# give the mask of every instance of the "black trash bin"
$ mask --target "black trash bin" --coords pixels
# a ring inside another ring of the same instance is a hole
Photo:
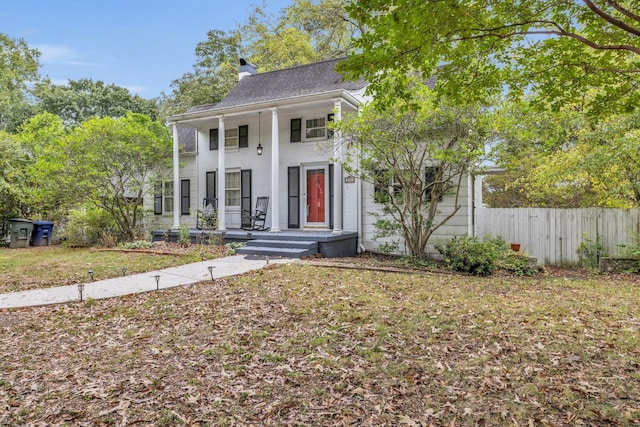
[[[28,248],[33,228],[33,222],[26,219],[14,218],[8,220],[10,232],[10,248]]]
[[[49,221],[33,221],[33,230],[30,242],[31,246],[48,246],[50,243],[53,227],[53,222]]]

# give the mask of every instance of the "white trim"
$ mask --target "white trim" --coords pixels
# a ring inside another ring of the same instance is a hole
[[[224,139],[225,125],[224,116],[220,116],[218,119],[218,175],[218,192],[217,190],[218,198],[218,230],[222,232],[226,231],[226,208],[225,204],[226,188],[226,178],[225,173],[226,169],[225,158],[225,148]]]
[[[272,214],[271,220],[272,222],[270,232],[276,233],[281,231],[279,224],[280,190],[279,186],[280,176],[280,156],[279,152],[280,144],[279,135],[278,112],[278,108],[272,108],[272,144],[271,169],[272,173],[271,192],[271,216]]]
[[[178,190],[180,189],[179,160],[179,141],[177,124],[174,122],[172,131],[173,137],[173,208],[173,222],[172,229],[178,229],[180,225],[180,211],[178,208],[180,205],[180,195]]]

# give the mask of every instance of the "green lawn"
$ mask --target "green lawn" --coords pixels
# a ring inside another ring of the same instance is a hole
[[[140,273],[202,260],[200,254],[204,253],[207,258],[220,257],[225,249],[218,246],[200,246],[194,245],[187,249],[180,250],[178,254],[153,253],[130,252],[81,248],[77,249],[58,246],[30,247],[18,249],[0,248],[0,293],[66,285],[90,281],[88,271],[92,269],[96,280],[114,277],[122,275],[122,269],[126,267],[126,274]]]
[[[0,425],[58,424],[219,425],[449,425],[464,426],[487,425],[637,425],[640,421],[640,286],[632,280],[541,278],[479,278],[446,274],[404,274],[325,268],[293,264],[187,287],[106,300],[0,312],[0,409]]]

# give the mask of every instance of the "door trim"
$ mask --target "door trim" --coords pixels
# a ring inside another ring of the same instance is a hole
[[[301,165],[302,172],[300,181],[302,193],[301,202],[302,223],[304,228],[323,229],[328,229],[330,225],[330,191],[331,185],[329,177],[329,163],[322,163],[320,164],[311,164]],[[324,174],[324,188],[322,189],[324,194],[324,222],[308,222],[308,207],[307,200],[308,196],[307,181],[307,176],[308,172],[314,170],[322,170]]]

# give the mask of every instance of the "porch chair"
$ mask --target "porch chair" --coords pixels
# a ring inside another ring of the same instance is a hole
[[[255,210],[252,215],[249,210],[243,209],[242,212],[242,229],[256,231],[267,231],[271,227],[265,227],[265,223],[269,200],[269,196],[260,196],[262,197],[257,197]]]
[[[203,201],[203,209],[197,211],[196,228],[201,230],[204,229],[215,229],[217,224],[217,199],[209,199],[205,198]]]

